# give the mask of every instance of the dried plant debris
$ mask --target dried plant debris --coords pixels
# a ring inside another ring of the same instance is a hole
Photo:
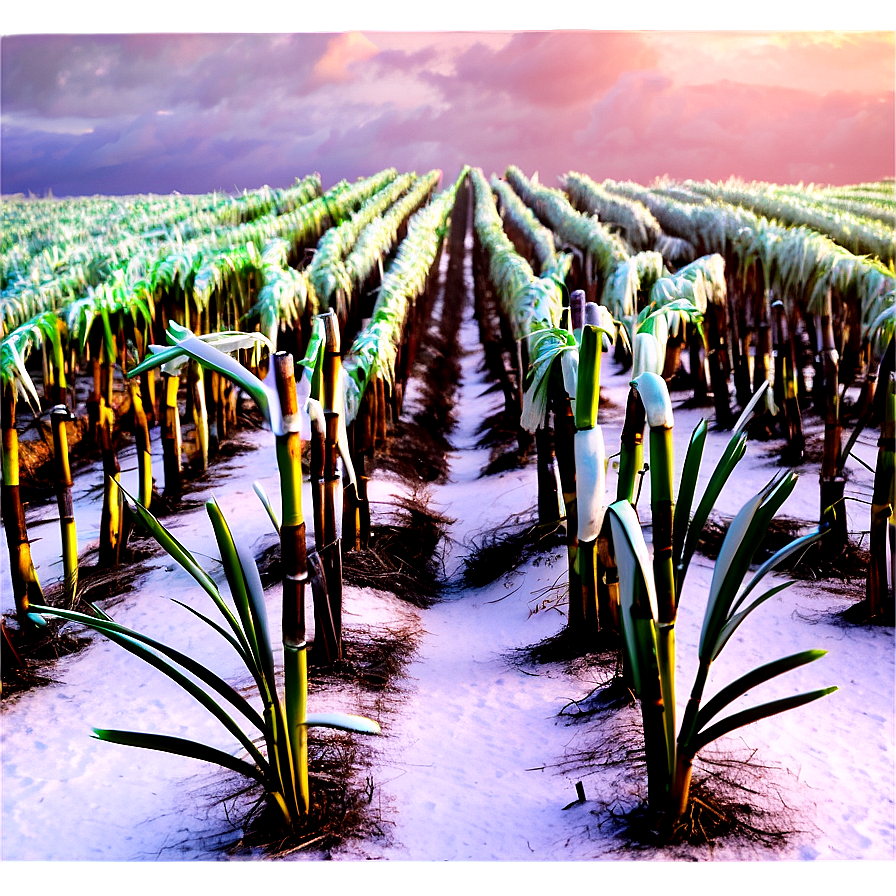
[[[343,655],[340,661],[321,668],[312,664],[309,669],[310,679],[318,687],[327,687],[335,683],[348,682],[372,692],[384,692],[388,689],[390,698],[401,691],[400,678],[406,665],[416,650],[422,628],[417,624],[408,623],[395,626],[378,626],[354,625],[344,630],[342,644]],[[376,708],[382,712],[386,707],[378,703]]]
[[[374,469],[390,472],[407,482],[444,484],[447,480],[448,470],[447,454],[453,449],[446,437],[429,427],[425,413],[420,413],[410,420],[400,419],[393,424],[386,450],[377,454],[374,460]]]
[[[200,787],[190,795],[190,806],[204,807],[205,814],[213,819],[208,827],[215,832],[204,837],[192,835],[185,841],[168,843],[166,852],[147,858],[179,860],[187,850],[200,856],[213,850],[235,858],[283,859],[300,852],[312,852],[315,858],[328,859],[330,850],[349,839],[373,839],[385,834],[383,820],[370,767],[354,736],[347,733],[310,729],[308,738],[310,802],[309,812],[301,826],[288,834],[284,832],[280,812],[265,801],[264,788],[240,775],[216,772],[212,782]],[[225,830],[219,817],[223,811]]]
[[[419,407],[409,418],[393,420],[385,451],[374,458],[375,468],[390,471],[406,481],[443,484],[447,481],[448,465],[447,454],[454,449],[448,438],[457,421],[455,406],[457,386],[460,378],[460,352],[458,337],[464,302],[456,300],[463,290],[462,276],[459,289],[449,263],[438,325],[429,326],[423,335],[413,369],[413,377],[420,385]]]
[[[585,640],[565,627],[555,634],[539,642],[516,649],[508,655],[508,661],[517,666],[536,666],[554,663],[562,664],[569,674],[580,675],[586,670],[599,670],[604,681],[609,682],[615,674],[619,660],[619,635],[605,628],[595,636]]]
[[[416,492],[409,496],[396,498],[394,502],[385,505],[389,520],[372,524],[368,545],[360,549],[346,552],[343,557],[343,574],[345,583],[362,587],[374,587],[392,592],[404,600],[421,607],[431,605],[444,587],[443,539],[452,520],[430,507],[426,492]]]
[[[755,751],[705,750],[696,758],[688,807],[683,817],[672,828],[646,806],[646,766],[639,713],[633,700],[627,705],[618,690],[614,699],[607,698],[600,724],[588,727],[588,745],[569,751],[557,768],[565,774],[584,774],[601,769],[603,778],[616,777],[606,792],[615,794],[611,800],[595,799],[591,811],[601,832],[614,834],[618,844],[611,852],[661,853],[665,858],[694,860],[707,857],[704,850],[724,845],[748,845],[759,849],[778,850],[797,830],[793,827],[795,813],[786,802],[783,776],[790,774],[779,766],[763,764]]]
[[[488,464],[483,468],[479,477],[483,478],[526,466],[534,456],[534,440],[527,434],[521,434],[518,424],[518,415],[509,412],[506,405],[503,409],[486,417],[480,424],[476,431],[477,439],[476,448],[490,448]]]
[[[463,561],[462,587],[478,588],[487,585],[531,560],[565,543],[563,539],[564,522],[539,523],[532,514],[517,514],[495,527],[483,532],[476,533],[471,537],[469,550]]]
[[[673,848],[673,857],[686,857],[674,847],[708,847],[711,853],[713,846],[728,842],[734,844],[748,844],[776,851],[797,831],[791,827],[793,812],[784,800],[782,789],[773,779],[782,769],[764,765],[757,760],[754,753],[745,757],[727,756],[718,752],[714,757],[701,756],[696,764],[687,809],[679,821],[669,829],[646,809],[646,802],[642,802],[627,814],[623,829],[631,848],[649,850],[659,847]]]

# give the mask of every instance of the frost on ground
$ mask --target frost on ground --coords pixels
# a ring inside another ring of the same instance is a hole
[[[777,696],[835,683],[841,690],[816,704],[743,728],[719,744],[728,757],[748,757],[768,768],[764,779],[794,832],[774,850],[737,842],[645,852],[628,850],[609,811],[630,809],[637,801],[639,781],[613,767],[585,759],[599,738],[598,720],[572,723],[563,709],[585,700],[606,675],[588,664],[525,666],[513,661],[512,651],[547,638],[564,627],[564,608],[544,598],[564,575],[565,551],[556,549],[477,590],[458,586],[472,536],[534,509],[535,465],[480,479],[489,450],[475,448],[477,423],[499,406],[482,377],[475,324],[467,313],[462,329],[462,377],[448,483],[430,488],[434,508],[453,520],[445,559],[448,587],[442,600],[426,610],[412,607],[379,590],[351,587],[346,591],[345,626],[397,626],[413,622],[423,630],[396,701],[381,707],[384,738],[362,744],[370,759],[371,806],[383,835],[346,842],[327,855],[343,864],[338,877],[366,887],[435,879],[427,862],[447,860],[464,880],[494,888],[512,879],[545,886],[572,879],[595,886],[617,881],[618,867],[648,860],[701,860],[700,872],[712,882],[735,861],[748,880],[807,883],[878,870],[894,858],[894,630],[844,626],[836,615],[856,599],[821,584],[799,581],[751,616],[714,667],[709,693],[761,662],[808,648],[828,649],[826,658],[779,680]],[[228,857],[221,847],[235,837],[217,769],[199,762],[102,743],[89,737],[91,726],[133,728],[201,739],[224,750],[233,747],[214,721],[165,678],[99,637],[88,650],[60,661],[51,674],[56,683],[22,694],[4,706],[2,717],[2,859],[55,870],[59,863],[212,861]],[[203,659],[213,647],[202,625],[168,600],[172,595],[199,608],[205,598],[186,573],[162,555],[151,560],[147,574],[111,610],[117,621],[146,630]],[[227,460],[215,474],[212,491],[238,532],[259,550],[271,541],[270,524],[250,485],[259,478],[276,505],[278,488],[270,433],[244,435],[254,450]],[[677,630],[679,695],[686,699],[696,662],[696,646],[712,561],[697,555],[683,596]],[[768,444],[752,443],[722,495],[717,509],[730,517],[778,468]],[[617,443],[628,379],[606,358],[602,423],[608,446]],[[215,556],[211,527],[201,506],[172,520],[175,534],[198,555]],[[371,712],[367,696],[347,685],[310,693],[309,708]],[[817,517],[817,475],[807,471],[783,512],[808,523]],[[57,534],[47,522],[34,549],[42,576],[51,580]],[[679,465],[699,410],[676,410],[676,450]],[[371,482],[371,500],[387,502],[404,487],[387,473]],[[227,863],[243,873],[282,875],[289,863]],[[331,863],[305,862],[302,881],[328,885]],[[222,649],[212,663],[223,676],[239,676],[238,664]],[[848,490],[860,497],[869,487],[870,475],[856,464]],[[709,432],[705,475],[729,436]],[[84,491],[81,519],[98,518],[98,494]],[[864,528],[864,504],[851,504],[850,529]],[[278,617],[279,587],[269,590],[271,619]],[[874,447],[869,439],[862,458],[873,464]],[[321,853],[297,853],[291,859],[320,859]],[[757,698],[772,698],[774,687],[768,684]],[[581,781],[586,801],[574,804]]]

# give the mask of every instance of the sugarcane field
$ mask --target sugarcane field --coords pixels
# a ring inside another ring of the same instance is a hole
[[[0,860],[22,871],[81,863],[306,863],[302,868],[363,867],[386,885],[386,869],[423,863],[525,863],[547,887],[563,872],[628,874],[658,862],[759,868],[872,869],[896,860],[896,594],[896,197],[893,128],[894,31],[704,34],[700,80],[683,57],[663,69],[665,32],[540,31],[169,35],[16,34],[2,37],[2,273],[0,367],[2,414],[2,810]],[[716,73],[741,89],[724,115],[653,157],[626,142],[669,114],[636,90],[666,91],[688,116]],[[804,140],[774,120],[772,91],[744,60],[766,57],[786,86],[785,44],[804,60],[789,89],[842,105],[839,122]],[[568,146],[516,139],[527,125],[498,100],[544,109],[566,91],[579,97]],[[256,129],[283,66],[311,113],[295,137]],[[756,166],[716,130],[755,127]],[[866,88],[824,73],[861,57]],[[145,111],[129,132],[112,86]],[[565,70],[597,55],[602,73],[571,82]],[[327,125],[338,102],[365,115]],[[179,89],[200,98],[188,113],[175,98]],[[754,80],[763,111],[747,112]],[[170,117],[184,136],[166,144]]]

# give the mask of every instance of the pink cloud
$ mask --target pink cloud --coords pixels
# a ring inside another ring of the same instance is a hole
[[[820,96],[802,90],[725,82],[683,87],[645,77],[623,79],[609,97],[593,106],[591,124],[575,139],[594,176],[645,180],[666,173],[675,178],[724,178],[734,174],[750,179],[786,181],[823,180],[838,183],[889,176],[894,172],[894,92],[871,95],[842,91]],[[620,145],[618,131],[625,128],[626,144]]]
[[[504,92],[519,100],[543,107],[566,107],[595,99],[613,85],[621,73],[627,70],[649,68],[658,56],[641,34],[630,32],[574,32],[527,32],[514,35],[507,45],[495,52],[482,45],[473,46],[457,59],[454,80],[456,85]],[[443,86],[450,90],[452,85],[442,81]]]
[[[362,62],[376,55],[379,51],[376,44],[359,32],[348,32],[332,37],[324,53],[317,61],[312,70],[316,83],[341,83],[351,80],[354,76],[350,67],[355,63]]]

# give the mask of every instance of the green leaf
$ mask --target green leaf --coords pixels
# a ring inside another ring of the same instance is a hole
[[[262,486],[258,481],[253,481],[253,489],[262,503],[270,518],[276,533],[280,535],[280,524],[276,512],[271,503]]]
[[[222,598],[216,585],[209,575],[198,563],[191,553],[142,505],[119,484],[119,489],[126,495],[130,502],[129,506],[138,521],[155,539],[166,552],[202,586],[203,590],[209,595],[234,632],[243,650],[244,655],[250,654],[249,644],[239,622]]]
[[[648,370],[634,378],[633,383],[644,407],[647,425],[652,428],[671,428],[674,424],[673,413],[667,385],[661,376]]]
[[[601,348],[601,335],[595,326],[585,325],[582,331],[579,358],[575,410],[575,424],[578,431],[595,427],[598,414]]]
[[[226,640],[231,644],[243,660],[248,669],[252,670],[253,663],[251,658],[246,652],[242,645],[222,626],[201,612],[174,598],[170,598],[172,602],[182,607],[203,621],[217,632]]]
[[[723,541],[714,569],[699,647],[700,658],[705,660],[714,654],[716,640],[726,620],[743,578],[764,535],[771,519],[792,491],[798,477],[791,472],[785,472],[773,478],[760,493],[748,502],[734,518]]]
[[[767,380],[762,383],[746,406],[735,424],[733,431],[733,435],[738,435],[744,431],[756,408],[767,392],[769,385]]]
[[[282,435],[287,431],[280,406],[279,398],[275,390],[268,386],[235,359],[194,335],[191,331],[171,321],[169,325],[168,337],[178,351],[192,358],[204,366],[215,371],[238,385],[251,396],[276,435]],[[170,360],[166,353],[162,352],[147,359],[130,372],[131,376]]]
[[[680,565],[690,518],[690,512],[695,492],[707,434],[708,426],[705,419],[701,419],[691,435],[682,472],[673,521],[673,564],[677,571]],[[681,595],[680,582],[676,581],[676,594]]]
[[[615,502],[606,509],[610,519],[615,557],[619,573],[619,595],[623,642],[632,672],[635,694],[640,697],[648,676],[660,677],[656,664],[656,628],[657,608],[652,566],[639,521],[630,503],[624,500]],[[635,624],[636,620],[649,621],[651,625]]]
[[[256,767],[225,752],[197,742],[171,736],[111,729],[94,729],[94,737],[102,741],[170,753],[213,763],[245,775],[265,784],[265,775]]]
[[[735,603],[731,609],[736,609],[744,601],[746,597],[765,575],[791,555],[806,548],[811,544],[821,539],[827,532],[829,527],[826,523],[824,526],[806,535],[792,541],[776,553],[761,565]]]
[[[682,555],[676,570],[676,590],[680,595],[691,558],[696,549],[698,541],[718,497],[731,474],[746,452],[747,436],[742,433],[737,433],[729,441],[711,476],[708,484],[687,529]]]
[[[139,523],[181,567],[190,574],[216,603],[220,598],[220,594],[216,585],[209,575],[199,564],[187,548],[183,545],[159,522],[157,518],[133,497],[124,487],[119,484],[120,489],[128,499],[131,512],[135,514]]]
[[[695,732],[699,732],[715,716],[726,707],[755,687],[787,672],[814,661],[826,655],[827,651],[814,649],[791,655],[761,666],[736,679],[720,691],[699,710],[695,722]]]
[[[757,706],[734,714],[722,720],[705,731],[695,736],[690,743],[691,748],[694,754],[714,740],[738,728],[759,720],[812,702],[838,690],[837,686],[832,686],[803,694],[781,699]]]
[[[212,499],[206,502],[207,513],[211,519],[231,593],[245,632],[251,653],[261,671],[269,692],[268,698],[272,700],[276,692],[273,657],[268,633],[263,591],[254,558],[237,544],[216,501]]]
[[[114,622],[103,619],[95,619],[83,613],[61,609],[41,608],[46,614],[82,624],[105,635],[131,653],[137,656],[170,677],[183,687],[186,681],[193,686],[184,688],[195,697],[199,692],[207,699],[199,699],[209,709],[209,696],[200,690],[175,667],[145,647],[150,648],[173,660],[219,694],[238,710],[262,732],[266,729],[263,719],[247,700],[229,684],[199,662],[177,650],[151,637]],[[212,710],[217,717],[221,716]]]
[[[711,659],[715,660],[733,633],[749,614],[763,603],[794,583],[789,580],[770,589],[757,598],[745,610],[735,613],[733,607],[730,614],[716,637]]]
[[[539,328],[531,331],[528,338],[529,368],[527,375],[527,386],[523,399],[523,408],[520,421],[521,426],[529,432],[534,432],[544,425],[547,409],[550,379],[550,374],[556,358],[578,353],[575,350],[576,345],[574,337],[566,331],[559,328]]]

